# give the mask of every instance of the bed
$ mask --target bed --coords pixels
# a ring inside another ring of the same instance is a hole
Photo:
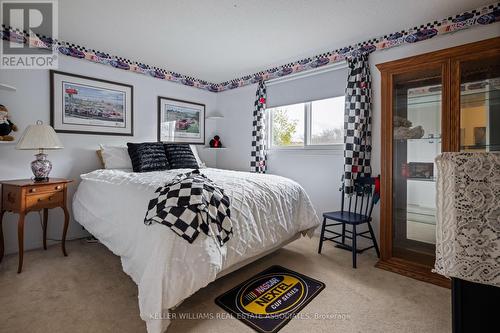
[[[138,286],[140,315],[145,322],[149,333],[161,333],[167,329],[169,322],[168,310],[175,307],[185,299],[217,278],[267,254],[305,234],[311,236],[314,230],[320,223],[311,202],[303,188],[292,180],[277,176],[208,168],[200,171],[224,189],[231,201],[231,218],[233,222],[233,236],[222,248],[213,239],[202,234],[191,244],[177,235],[169,228],[158,223],[146,226],[143,222],[149,200],[153,198],[156,189],[180,173],[193,171],[186,169],[139,173],[124,170],[102,169],[81,175],[82,180],[73,199],[73,214],[75,219],[116,255],[120,256],[124,272],[128,274]]]

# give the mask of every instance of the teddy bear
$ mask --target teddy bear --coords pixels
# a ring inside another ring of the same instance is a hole
[[[18,130],[17,126],[11,122],[8,118],[8,110],[5,106],[0,104],[0,141],[13,141],[14,137],[10,135],[9,134],[14,131],[14,132]]]
[[[211,141],[210,139],[210,147],[215,148],[221,148],[222,146],[222,142],[221,144],[220,138],[217,134]]]

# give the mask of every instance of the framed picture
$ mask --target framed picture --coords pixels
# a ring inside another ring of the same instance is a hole
[[[201,144],[205,144],[205,105],[203,104],[180,100],[163,97],[158,97],[158,141],[163,142]]]
[[[486,127],[474,127],[474,145],[480,147],[484,147],[486,144]]]
[[[133,86],[115,82],[51,70],[50,74],[51,90],[51,125],[57,132],[70,133],[133,136]]]
[[[409,177],[411,178],[428,179],[432,179],[434,175],[434,164],[432,163],[418,162],[410,162],[409,164],[408,162],[409,170]]]

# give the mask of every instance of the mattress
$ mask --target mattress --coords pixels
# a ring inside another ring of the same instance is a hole
[[[246,261],[287,242],[301,232],[311,235],[320,222],[308,196],[302,187],[294,181],[280,176],[207,168],[201,172],[224,189],[231,201],[231,218],[233,222],[233,236],[223,247],[218,246],[213,238],[202,234],[191,244],[163,225],[157,224],[146,226],[143,222],[149,200],[153,198],[155,190],[180,173],[192,171],[187,169],[180,169],[157,172],[135,173],[124,170],[98,170],[80,176],[82,180],[73,198],[73,214],[75,219],[115,254],[120,256],[124,272],[130,275],[139,288],[139,305],[141,318],[145,320],[149,333],[159,333],[165,331],[169,323],[168,309],[172,308],[201,288],[215,280],[218,275]]]

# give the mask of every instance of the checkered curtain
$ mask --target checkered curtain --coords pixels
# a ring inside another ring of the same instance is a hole
[[[345,160],[343,185],[345,193],[350,196],[353,192],[353,188],[354,182],[357,177],[370,176],[371,172],[370,160],[371,156],[371,78],[368,60],[368,54],[364,54],[348,59],[348,64],[349,70],[345,102],[344,141],[344,154]]]
[[[253,120],[252,140],[251,163],[251,172],[260,173],[266,173],[266,148],[265,125],[266,92],[265,82],[261,81],[256,92],[256,97],[254,105]]]

